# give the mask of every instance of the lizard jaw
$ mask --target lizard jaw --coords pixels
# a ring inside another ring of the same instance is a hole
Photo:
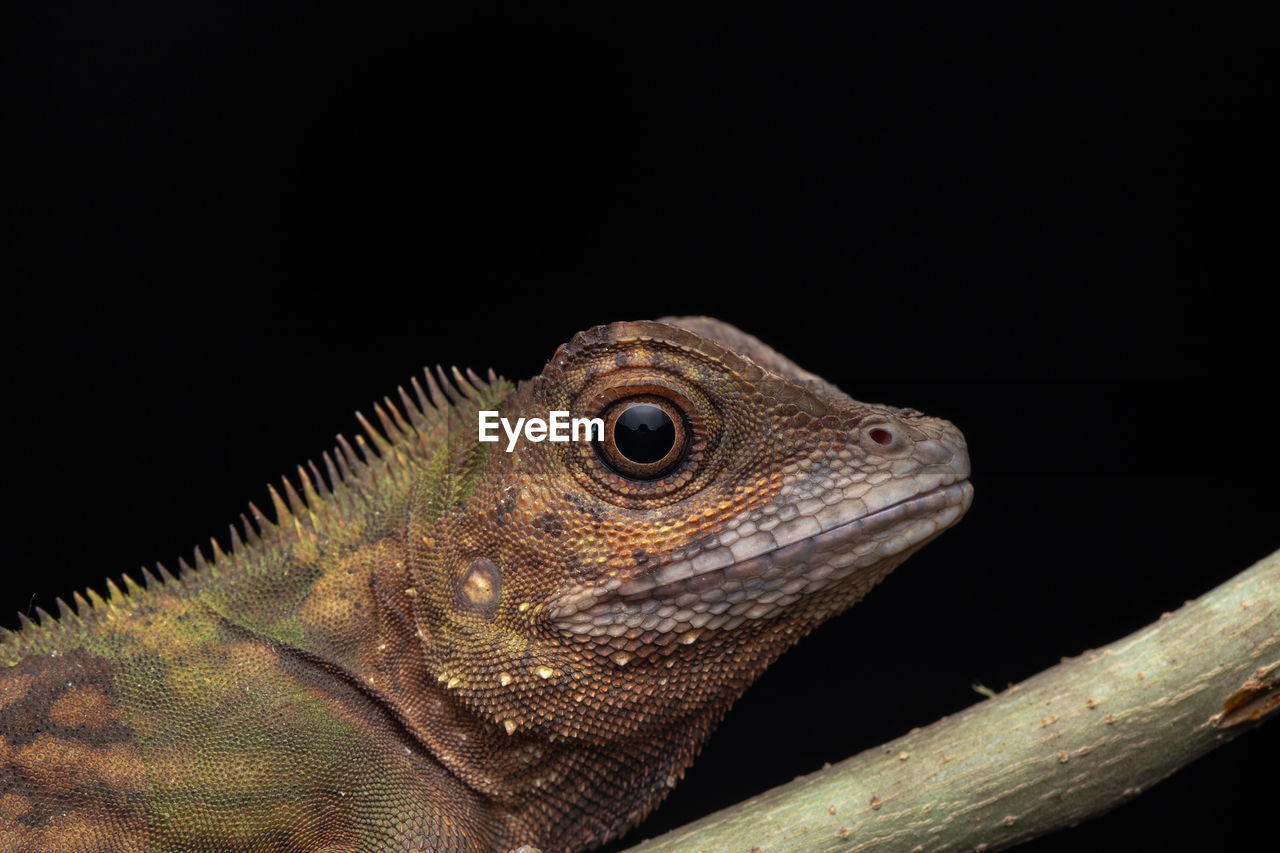
[[[650,639],[696,636],[702,628],[732,630],[745,621],[770,617],[797,601],[853,579],[853,591],[846,604],[858,599],[908,554],[959,520],[969,507],[974,489],[967,479],[960,478],[844,521],[829,513],[795,518],[773,528],[771,532],[758,531],[733,543],[679,560],[621,583],[615,581],[561,600],[551,614],[558,627],[573,634],[605,638]]]

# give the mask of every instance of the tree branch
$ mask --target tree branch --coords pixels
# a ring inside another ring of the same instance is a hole
[[[1280,559],[1279,550],[1226,583],[1141,630],[1102,648],[1070,659],[960,713],[632,848],[637,853],[704,850],[823,851],[999,850],[1102,813],[1127,800],[1234,736],[1280,713]]]

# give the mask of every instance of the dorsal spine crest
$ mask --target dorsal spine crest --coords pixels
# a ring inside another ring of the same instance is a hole
[[[313,459],[297,466],[298,489],[288,476],[281,478],[283,492],[269,484],[268,491],[274,512],[274,521],[250,501],[247,513],[228,526],[227,550],[212,536],[208,558],[200,547],[193,548],[192,565],[180,556],[176,577],[158,562],[154,573],[143,566],[141,584],[126,573],[121,575],[123,591],[113,578],[106,579],[106,599],[92,588],[72,593],[70,605],[59,597],[56,617],[36,606],[34,620],[19,612],[19,631],[0,630],[0,644],[21,643],[23,638],[60,623],[66,626],[78,625],[95,612],[112,613],[134,606],[144,592],[203,578],[215,579],[266,549],[310,538],[330,514],[358,511],[384,476],[399,482],[415,460],[425,464],[430,448],[428,433],[449,417],[451,409],[469,406],[485,397],[485,391],[504,381],[490,368],[484,381],[473,371],[439,367],[423,370],[423,381],[411,377],[412,398],[404,386],[397,386],[398,406],[387,395],[372,408],[379,427],[359,412],[355,414],[364,434],[355,435],[354,445],[339,433],[334,447],[320,454],[324,475]]]

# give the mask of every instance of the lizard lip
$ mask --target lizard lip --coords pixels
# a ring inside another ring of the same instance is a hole
[[[966,478],[900,500],[856,518],[823,527],[814,517],[800,517],[736,541],[732,547],[721,546],[674,562],[628,580],[586,590],[561,601],[554,612],[556,620],[594,626],[590,633],[610,633],[611,620],[625,613],[649,612],[659,631],[668,618],[713,626],[734,611],[761,616],[857,573],[881,575],[871,566],[897,563],[890,558],[917,547],[955,523],[969,507],[974,489]],[[674,608],[672,616],[664,617],[661,612]]]

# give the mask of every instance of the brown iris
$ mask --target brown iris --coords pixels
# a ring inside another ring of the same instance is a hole
[[[682,414],[671,402],[654,395],[644,395],[617,401],[605,412],[604,437],[597,445],[597,450],[603,461],[612,469],[625,477],[641,480],[652,480],[665,476],[677,467],[684,455],[688,442],[688,429]]]

